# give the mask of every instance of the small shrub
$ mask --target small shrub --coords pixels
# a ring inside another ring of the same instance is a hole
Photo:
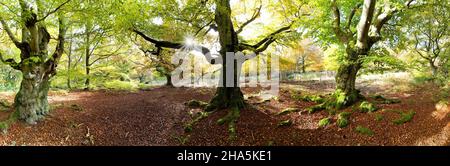
[[[285,109],[284,109],[281,111],[276,114],[278,115],[283,115],[291,113],[301,111],[297,108],[287,108]]]
[[[359,107],[362,112],[373,112],[377,110],[378,109],[375,105],[375,104],[365,101],[363,101],[360,105],[360,107]]]
[[[368,128],[358,125],[355,129],[355,131],[361,134],[367,135],[370,136],[374,135],[374,132]]]
[[[292,121],[289,119],[287,120],[285,120],[278,123],[278,127],[288,126],[292,125]]]
[[[412,120],[416,112],[412,111],[409,111],[407,112],[399,114],[401,115],[401,117],[393,121],[394,124],[398,125],[403,124]]]
[[[321,120],[320,120],[318,124],[320,128],[321,127],[324,127],[330,124],[331,122],[330,118],[325,118]]]

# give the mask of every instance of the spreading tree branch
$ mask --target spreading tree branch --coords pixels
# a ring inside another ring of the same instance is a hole
[[[72,0],[67,0],[61,4],[53,10],[47,13],[46,15],[36,21],[39,22],[45,20],[47,17],[55,13],[59,10],[65,5],[71,1]]]
[[[0,21],[2,25],[3,26],[5,31],[6,31],[8,36],[11,40],[16,46],[17,48],[21,48],[21,42],[19,42],[19,41],[15,36],[11,30],[8,25],[3,19],[0,15]]]
[[[173,42],[165,41],[160,41],[152,38],[146,35],[142,32],[136,29],[131,30],[140,36],[145,40],[154,44],[156,48],[170,48],[175,49],[188,48],[185,44]],[[214,58],[211,54],[209,49],[203,46],[199,45],[195,45],[193,46],[189,46],[189,48],[192,48],[202,53],[205,57],[211,64],[215,64],[217,61],[215,56]]]
[[[242,32],[245,27],[255,20],[260,16],[261,8],[262,10],[262,5],[260,5],[258,9],[257,7],[257,10],[253,13],[252,17],[241,25],[236,32],[236,34],[238,34]]]

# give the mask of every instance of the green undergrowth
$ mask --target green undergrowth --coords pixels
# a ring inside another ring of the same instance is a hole
[[[324,118],[319,121],[318,124],[319,127],[324,127],[330,124],[331,123],[331,119],[327,117],[328,118]]]
[[[355,130],[356,132],[364,135],[373,136],[374,134],[374,132],[370,129],[366,127],[359,125],[355,128]]]

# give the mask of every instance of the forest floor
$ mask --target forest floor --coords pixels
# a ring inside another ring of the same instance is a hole
[[[450,115],[448,106],[442,107],[437,104],[441,99],[436,97],[440,90],[429,85],[409,87],[400,87],[395,84],[380,85],[373,83],[361,83],[359,87],[364,95],[380,94],[386,97],[400,99],[401,103],[391,104],[379,104],[380,109],[372,113],[362,113],[349,108],[343,111],[352,112],[349,125],[343,129],[335,125],[336,116],[330,116],[332,123],[325,127],[319,127],[318,122],[322,119],[329,116],[328,112],[322,111],[311,114],[301,111],[285,115],[276,115],[285,108],[294,107],[302,110],[316,103],[300,101],[293,99],[291,93],[299,93],[326,94],[333,90],[334,84],[326,81],[304,81],[302,82],[286,82],[281,84],[280,94],[278,98],[263,102],[257,97],[250,98],[248,102],[252,104],[254,109],[242,110],[236,126],[237,132],[237,138],[233,141],[229,141],[227,125],[217,125],[217,120],[226,115],[226,111],[219,111],[212,114],[195,124],[192,131],[188,133],[184,133],[184,127],[191,119],[189,112],[199,111],[187,107],[184,103],[192,99],[207,101],[214,95],[214,89],[208,88],[179,88],[157,87],[144,91],[128,92],[95,91],[87,92],[53,93],[48,97],[52,107],[50,115],[36,125],[28,125],[20,121],[16,121],[10,125],[7,133],[0,134],[0,145],[134,145],[227,145],[272,146],[285,145],[450,145]],[[401,124],[394,124],[393,121],[401,117],[401,112],[416,111],[411,121]],[[244,88],[244,93],[248,95],[260,93],[258,88]],[[372,134],[361,134],[355,130],[362,127],[372,130]],[[5,120],[12,111],[0,111],[0,121]],[[293,123],[288,126],[279,126],[280,121],[291,119]],[[0,98],[5,98],[12,102],[13,94],[4,93]]]

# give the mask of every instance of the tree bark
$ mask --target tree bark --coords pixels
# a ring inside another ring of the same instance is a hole
[[[336,81],[336,91],[345,95],[345,105],[350,105],[358,101],[359,97],[359,91],[356,89],[355,84],[358,72],[362,66],[361,62],[360,62],[356,59],[357,55],[355,52],[348,52],[348,62],[339,66],[337,74],[335,79]]]
[[[49,89],[49,76],[44,72],[40,66],[32,67],[32,70],[26,71],[22,71],[23,75],[23,79],[21,83],[20,89],[15,97],[15,108],[19,113],[19,118],[24,120],[30,124],[36,124],[36,121],[42,119],[44,115],[48,114],[49,108],[47,96]]]
[[[244,108],[245,104],[243,94],[239,86],[239,75],[240,69],[238,72],[239,64],[232,58],[227,58],[227,56],[235,56],[233,55],[227,55],[227,52],[235,53],[238,52],[238,41],[237,34],[234,29],[231,18],[231,9],[229,0],[216,0],[217,7],[215,13],[215,21],[217,25],[219,34],[219,40],[222,47],[220,51],[220,54],[222,58],[222,66],[221,77],[220,81],[223,87],[218,87],[215,95],[205,110],[208,111],[213,111],[217,109],[230,108],[237,110]],[[228,79],[226,71],[229,67],[234,67],[234,71],[232,77],[234,77],[232,86],[226,84]],[[234,63],[226,62],[233,59]]]
[[[438,73],[438,68],[435,64],[433,60],[429,60],[429,62],[432,74],[433,77],[436,77]]]
[[[86,76],[85,85],[85,89],[83,90],[89,90],[90,88],[90,65],[91,67],[90,60],[90,56],[91,52],[90,47],[90,30],[91,26],[90,23],[87,23],[85,26],[86,30],[85,35],[85,40],[86,44],[85,53],[85,72]]]
[[[165,74],[166,80],[167,80],[166,85],[166,86],[170,87],[174,87],[173,82],[172,84],[172,80],[171,73],[167,73],[169,74]]]

